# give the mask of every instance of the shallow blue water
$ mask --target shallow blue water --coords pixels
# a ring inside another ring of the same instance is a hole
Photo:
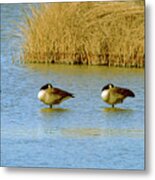
[[[23,5],[1,5],[2,25],[1,67],[1,139],[2,157],[1,162],[2,166],[33,167],[80,168],[126,169],[144,169],[144,73],[143,69],[110,68],[99,66],[93,66],[89,67],[85,66],[49,65],[27,65],[12,64],[11,57],[11,52],[20,50],[20,45],[21,39],[10,35],[15,27],[10,21],[22,22],[21,13]],[[75,98],[66,101],[52,110],[48,108],[37,99],[37,93],[41,86],[47,82],[51,82],[55,86],[66,90],[75,94]],[[100,95],[102,87],[110,81],[119,86],[127,87],[135,92],[136,97],[126,99],[123,104],[119,104],[115,110],[113,110],[101,100]]]

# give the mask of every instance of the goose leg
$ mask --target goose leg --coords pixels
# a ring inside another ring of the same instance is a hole
[[[52,108],[52,105],[50,105],[50,108]]]
[[[114,104],[112,104],[112,108],[114,108]]]

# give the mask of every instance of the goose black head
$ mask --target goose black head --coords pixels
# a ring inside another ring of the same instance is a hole
[[[107,90],[114,87],[114,85],[110,83],[111,84],[107,84],[107,85],[103,87],[101,91]]]
[[[52,84],[49,83],[45,85],[40,88],[40,90],[45,90],[49,88],[52,88],[53,87]]]

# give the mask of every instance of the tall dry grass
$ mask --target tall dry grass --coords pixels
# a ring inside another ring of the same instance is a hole
[[[143,1],[136,2],[132,1],[127,2],[85,2],[63,3],[51,3],[41,4],[40,8],[31,7],[31,15],[25,15],[25,25],[20,28],[24,37],[22,60],[25,62],[36,63],[58,63],[77,64],[100,65],[114,66],[135,67],[144,67],[144,5]]]

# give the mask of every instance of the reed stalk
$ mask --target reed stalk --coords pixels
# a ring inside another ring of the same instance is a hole
[[[127,2],[81,2],[51,3],[41,4],[39,8],[35,7],[31,7],[31,15],[25,15],[25,23],[21,26],[21,30],[24,40],[22,47],[23,50],[22,59],[26,63],[56,63],[77,64],[98,65],[132,67],[144,67],[144,1],[129,1]]]

